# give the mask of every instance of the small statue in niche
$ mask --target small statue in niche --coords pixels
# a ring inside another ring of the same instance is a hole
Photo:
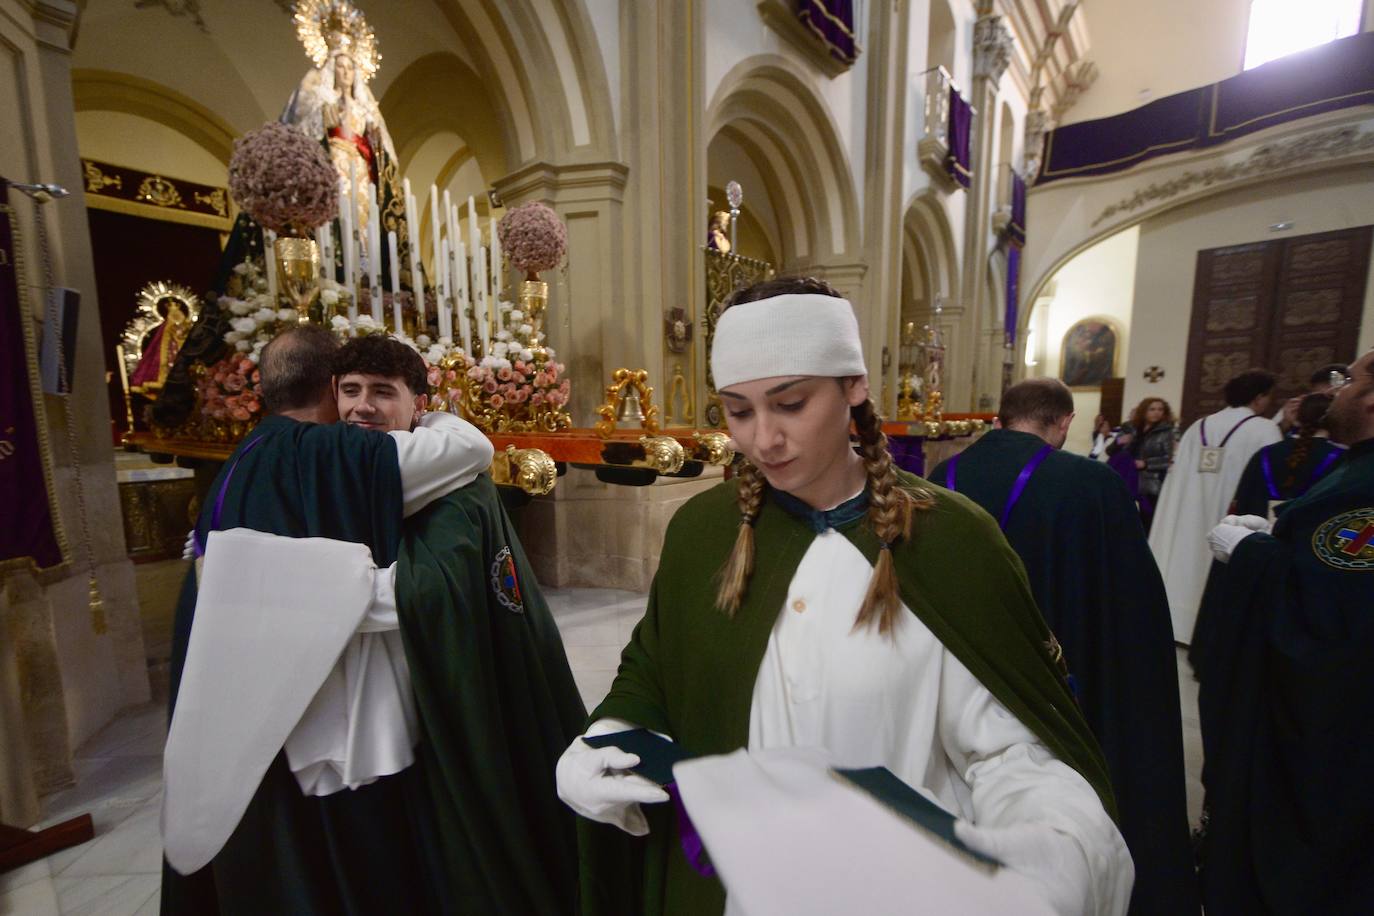
[[[692,339],[693,323],[688,317],[685,310],[681,308],[672,308],[665,314],[665,339],[670,351],[674,353],[683,353]]]
[[[713,214],[709,229],[707,247],[712,250],[716,250],[723,254],[730,252],[731,248],[729,233],[731,218],[729,211],[721,210]]]
[[[165,384],[167,375],[188,335],[193,321],[193,316],[189,315],[186,301],[174,295],[168,295],[157,299],[152,307],[162,319],[151,336],[147,340],[138,363],[129,377],[129,391],[143,395],[151,400],[156,398]]]

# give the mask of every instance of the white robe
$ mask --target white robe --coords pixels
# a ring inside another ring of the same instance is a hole
[[[871,628],[855,632],[852,627],[872,573],[872,565],[844,535],[832,530],[816,537],[797,569],[761,663],[751,704],[749,751],[794,747],[821,747],[836,765],[851,767],[883,766],[955,815],[987,828],[1029,823],[1047,826],[1074,839],[1088,864],[1086,885],[1075,889],[1086,914],[1125,913],[1134,876],[1130,853],[1092,787],[1079,773],[1058,759],[960,663],[910,610],[903,607],[891,640]],[[588,733],[606,733],[626,724],[605,719]],[[1071,879],[1055,874],[1026,876],[1050,884]]]
[[[1173,465],[1165,480],[1152,524],[1149,543],[1165,583],[1173,621],[1175,641],[1189,643],[1212,558],[1205,536],[1227,513],[1241,475],[1253,455],[1263,447],[1282,440],[1282,435],[1274,421],[1259,416],[1239,427],[1226,443],[1219,472],[1207,473],[1198,471],[1202,451],[1201,430],[1205,422],[1209,447],[1217,447],[1237,423],[1255,413],[1248,407],[1229,407],[1194,423],[1182,436]]]

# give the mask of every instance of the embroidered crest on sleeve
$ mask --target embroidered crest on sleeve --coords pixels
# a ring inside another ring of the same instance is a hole
[[[1312,538],[1313,553],[1324,563],[1337,569],[1374,571],[1374,507],[1365,507],[1340,514],[1328,520],[1318,527]]]
[[[524,608],[513,556],[509,546],[503,546],[494,559],[490,567],[491,584],[494,596],[501,605],[513,613],[523,613]]]

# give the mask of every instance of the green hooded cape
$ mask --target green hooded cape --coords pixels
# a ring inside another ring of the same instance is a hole
[[[415,752],[435,829],[424,850],[431,871],[444,877],[438,911],[447,913],[548,914],[575,912],[577,896],[577,847],[573,813],[556,798],[555,767],[559,756],[581,731],[585,713],[557,629],[495,487],[486,476],[436,501],[406,521],[397,566],[397,605],[423,737]]]
[[[620,718],[669,735],[694,754],[724,754],[747,746],[751,703],[759,666],[794,574],[816,534],[806,524],[767,499],[755,525],[756,564],[740,611],[731,619],[714,607],[715,577],[733,547],[740,521],[735,482],[727,482],[688,501],[671,521],[645,615],[624,652],[615,684],[590,719]],[[964,497],[930,486],[912,475],[901,474],[903,486],[931,493],[935,506],[916,514],[912,537],[893,548],[903,601],[934,635],[1059,758],[1080,772],[1095,789],[1109,813],[1117,816],[1105,762],[1048,647],[1052,638],[1035,605],[1021,563],[990,516]],[[669,805],[647,807],[651,834],[640,839],[581,820],[583,913],[604,916],[633,913],[702,916],[723,911],[725,894],[719,879],[698,876],[680,850],[680,836]],[[880,544],[864,518],[839,529],[873,563]]]

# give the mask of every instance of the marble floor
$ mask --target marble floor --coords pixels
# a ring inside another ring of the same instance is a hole
[[[94,820],[96,837],[87,843],[0,876],[0,916],[51,916],[68,913],[83,916],[154,916],[158,913],[161,858],[158,824],[161,795],[161,750],[165,730],[164,709],[160,702],[126,712],[79,749],[75,764],[76,786],[44,799],[44,827],[89,811]],[[579,690],[589,710],[606,694],[613,679],[621,649],[645,609],[646,596],[609,589],[546,589],[546,593],[562,635]],[[1201,806],[1201,746],[1196,707],[1196,684],[1187,675],[1180,675],[1190,815],[1195,823]],[[1186,667],[1180,652],[1180,668]]]

